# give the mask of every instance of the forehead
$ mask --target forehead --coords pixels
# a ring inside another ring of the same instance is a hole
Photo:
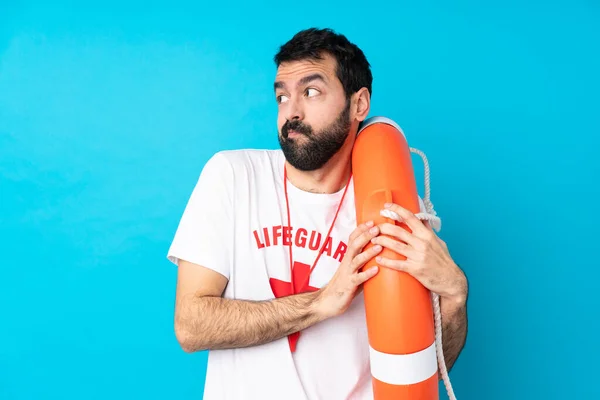
[[[336,73],[336,62],[334,58],[327,54],[321,59],[308,59],[281,63],[277,70],[275,81],[287,84],[295,84],[295,82],[308,75],[317,74],[322,75],[326,83],[333,84],[337,76]]]

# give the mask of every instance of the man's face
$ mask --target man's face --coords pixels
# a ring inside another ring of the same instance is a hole
[[[307,171],[319,169],[343,146],[350,129],[350,104],[345,95],[343,87],[336,75],[336,60],[328,54],[323,60],[310,60],[282,63],[278,69],[275,82],[275,93],[278,105],[278,119],[279,141],[288,162],[297,169]]]

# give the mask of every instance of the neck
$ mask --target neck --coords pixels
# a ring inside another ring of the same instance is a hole
[[[342,148],[337,154],[333,157],[320,169],[313,171],[302,171],[295,168],[286,161],[287,176],[290,182],[296,187],[307,192],[327,194],[338,192],[344,188],[348,182],[351,172],[351,153]]]

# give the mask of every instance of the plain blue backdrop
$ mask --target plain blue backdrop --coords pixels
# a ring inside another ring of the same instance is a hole
[[[363,48],[372,65],[375,80],[371,115],[387,115],[403,126],[411,145],[426,151],[431,164],[432,201],[443,220],[441,235],[470,279],[468,343],[450,376],[459,399],[600,399],[597,364],[598,300],[598,241],[600,94],[600,7],[597,1],[393,1],[213,2],[164,2],[28,3],[3,0],[0,11],[0,399],[200,399],[203,391],[206,353],[186,354],[179,348],[172,330],[176,268],[164,258],[179,219],[204,163],[217,150],[240,148],[277,148],[272,58],[278,47],[299,30],[310,26],[333,27]],[[415,165],[422,188],[422,165],[415,155]]]

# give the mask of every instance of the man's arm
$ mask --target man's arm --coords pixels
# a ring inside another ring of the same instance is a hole
[[[351,237],[343,260],[330,282],[324,287],[317,291],[262,301],[254,301],[225,299],[221,297],[227,283],[225,276],[205,267],[179,259],[178,276],[176,292],[175,329],[176,337],[184,351],[191,352],[206,350],[247,347],[270,342],[307,328],[319,322],[343,313],[349,306],[362,284],[377,273],[377,268],[372,268],[361,272],[360,268],[381,251],[381,246],[374,246],[362,252],[362,248],[378,233],[377,227],[370,231],[372,224],[363,224],[356,228]]]
[[[460,354],[465,344],[466,340],[468,327],[466,299],[464,298],[454,301],[447,298],[440,298],[440,305],[442,324],[442,333],[443,353],[448,373],[454,365]]]
[[[248,301],[227,299],[220,297],[228,281],[222,275],[204,267],[184,261],[180,261],[175,316],[175,326],[176,336],[183,350],[187,352],[192,352],[209,349],[220,349],[244,347],[267,343],[308,327],[322,320],[316,308],[316,292],[302,294],[265,301]]]

